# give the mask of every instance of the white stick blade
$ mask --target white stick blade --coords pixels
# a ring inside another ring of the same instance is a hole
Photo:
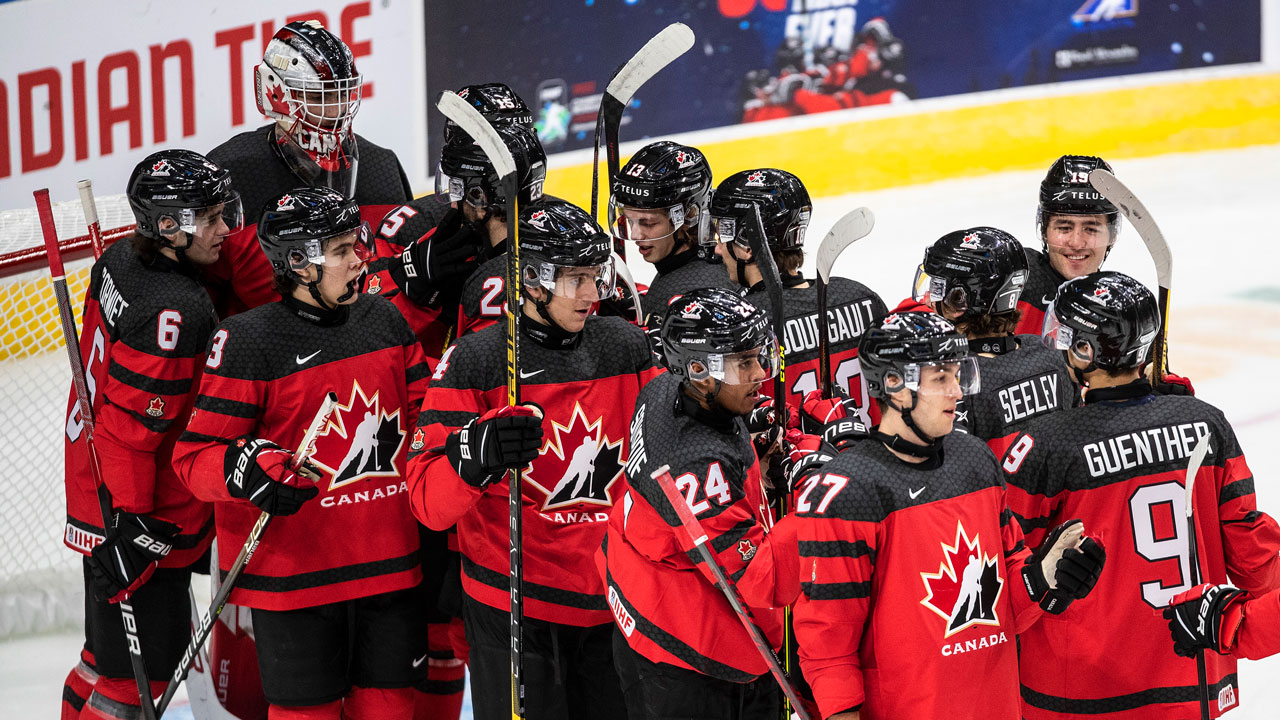
[[[874,214],[868,208],[860,207],[850,212],[838,220],[824,238],[817,251],[817,272],[824,283],[829,283],[833,267],[838,256],[851,244],[868,235],[873,230],[875,222]]]
[[[1207,454],[1212,433],[1207,433],[1199,439],[1191,454],[1185,480],[1185,490],[1186,494],[1185,507],[1186,517],[1191,518],[1193,514],[1192,500],[1193,496],[1193,489],[1197,474]]]
[[[504,177],[515,173],[515,164],[510,152],[501,138],[486,119],[472,106],[452,92],[446,91],[441,96],[437,106],[441,113],[454,122],[478,143],[493,165],[499,177]]]
[[[87,225],[93,225],[99,222],[98,214],[92,188],[92,180],[85,179],[77,182],[77,186],[81,200]]]
[[[1109,201],[1118,207],[1146,245],[1156,267],[1158,283],[1162,288],[1171,289],[1172,263],[1172,254],[1163,235],[1151,214],[1134,193],[1110,172],[1104,169],[1095,169],[1088,174],[1091,185]]]
[[[694,33],[687,25],[678,22],[667,26],[642,47],[617,74],[606,88],[606,93],[615,98],[624,105],[628,104],[637,90],[654,75],[691,48],[694,42]]]

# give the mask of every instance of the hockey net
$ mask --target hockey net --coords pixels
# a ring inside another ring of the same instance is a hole
[[[83,620],[83,590],[80,555],[62,545],[65,511],[63,430],[71,380],[56,301],[45,258],[43,236],[35,207],[0,212],[0,474],[0,639],[76,626]],[[79,200],[53,203],[55,225],[67,264],[68,287],[78,326],[93,256]],[[130,233],[134,218],[124,195],[97,198],[100,223],[106,245]]]

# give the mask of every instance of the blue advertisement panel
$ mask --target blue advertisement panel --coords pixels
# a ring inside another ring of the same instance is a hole
[[[796,115],[1012,87],[1111,76],[1253,62],[1261,60],[1261,0],[1051,0],[959,3],[952,0],[607,0],[427,0],[426,33],[429,96],[470,83],[505,81],[536,110],[541,137],[549,152],[589,147],[601,93],[611,74],[661,28],[677,20],[691,26],[697,39],[693,48],[643,87],[624,116],[623,141]],[[441,116],[432,107],[429,123],[433,147],[441,126]]]

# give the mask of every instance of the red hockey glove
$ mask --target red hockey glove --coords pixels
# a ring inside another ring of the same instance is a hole
[[[1163,617],[1167,620],[1174,644],[1175,653],[1187,658],[1195,657],[1197,650],[1209,649],[1219,653],[1229,652],[1234,645],[1236,634],[1243,617],[1243,602],[1237,603],[1246,593],[1230,585],[1201,584],[1174,597],[1169,606],[1163,610]]]
[[[834,456],[823,450],[821,437],[805,434],[797,429],[788,430],[782,445],[781,457],[770,465],[767,479],[769,487],[778,492],[792,493],[808,478],[815,473],[820,471],[823,465]]]
[[[315,484],[320,478],[319,468],[307,461],[296,471],[290,468],[293,455],[271,441],[241,436],[230,445],[224,457],[224,470],[228,490],[232,497],[249,500],[267,513],[283,516],[297,513],[304,503],[319,494]]]
[[[1047,614],[1061,614],[1074,600],[1086,597],[1094,586],[1105,564],[1105,549],[1092,538],[1082,537],[1083,523],[1077,518],[1055,527],[1027,560],[1022,571],[1023,580],[1029,595]]]
[[[857,404],[840,390],[834,398],[823,398],[818,390],[814,390],[806,394],[802,406],[800,429],[807,434],[820,435],[825,443],[835,452],[840,452],[849,447],[852,443],[869,436],[869,432],[865,425],[857,419]]]
[[[178,525],[153,517],[117,511],[113,519],[112,527],[107,529],[105,541],[93,549],[89,562],[95,594],[111,603],[117,603],[127,599],[150,578],[158,563],[171,551],[174,538],[178,535],[181,529]]]
[[[1194,388],[1189,378],[1169,373],[1161,377],[1159,381],[1154,385],[1154,389],[1157,394],[1166,395],[1187,395],[1194,396],[1195,392]]]
[[[503,407],[489,411],[450,434],[446,439],[444,451],[450,465],[464,482],[476,488],[483,488],[502,479],[508,470],[525,466],[537,457],[542,444],[543,435],[541,414],[529,405]]]

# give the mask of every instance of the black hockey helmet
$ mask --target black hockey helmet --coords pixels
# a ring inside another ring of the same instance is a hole
[[[711,242],[708,208],[712,185],[712,172],[703,154],[695,148],[670,141],[658,141],[643,147],[614,175],[609,210],[609,217],[612,235],[624,240],[657,240],[669,236],[634,238],[626,210],[633,208],[649,211],[664,211],[672,223],[672,233],[686,226],[697,244],[704,245]]]
[[[977,368],[969,349],[967,338],[958,332],[951,322],[932,312],[905,312],[891,314],[863,333],[858,344],[859,360],[871,397],[887,401],[890,395],[905,389],[911,390],[913,394],[920,392],[921,368],[930,365],[959,363],[963,366],[959,377],[962,392],[968,395],[979,390]]]
[[[257,235],[260,246],[271,264],[275,274],[296,278],[296,272],[310,264],[322,267],[325,263],[324,241],[356,231],[356,254],[363,260],[371,259],[373,254],[372,237],[367,223],[362,222],[357,203],[328,187],[303,187],[297,188],[270,201],[265,205],[257,225]]]
[[[718,242],[734,242],[744,248],[749,248],[748,235],[756,233],[753,207],[758,207],[765,232],[768,247],[774,251],[802,248],[812,209],[812,202],[806,188],[796,176],[783,170],[765,168],[739,172],[723,180],[716,189],[711,202],[711,222]]]
[[[674,375],[689,380],[701,380],[710,377],[726,384],[740,384],[775,377],[779,368],[778,344],[769,323],[768,314],[729,290],[714,287],[697,289],[685,294],[671,305],[661,328],[660,337],[667,366]],[[765,371],[762,379],[754,374],[756,363]]]
[[[468,102],[494,127],[513,124],[532,130],[534,126],[533,114],[524,101],[508,85],[501,83],[484,83],[464,86],[457,91],[458,97]],[[455,139],[455,135],[461,135],[464,142],[471,140],[451,119],[446,118],[443,135],[446,146]]]
[[[244,220],[240,197],[232,187],[230,173],[199,154],[185,149],[168,149],[151,154],[134,168],[127,185],[127,198],[137,221],[136,232],[142,236],[162,241],[176,248],[185,248],[190,241],[180,246],[172,244],[178,230],[194,236],[202,217],[212,221],[207,211],[219,205],[224,205],[219,217],[227,226],[229,234],[243,228]],[[177,224],[176,230],[166,233],[159,231],[160,222],[166,216]]]
[[[1112,371],[1140,368],[1149,361],[1153,342],[1159,331],[1161,323],[1157,301],[1149,289],[1132,277],[1114,271],[1100,271],[1062,283],[1045,313],[1042,338],[1046,346],[1061,350],[1089,363],[1089,367],[1077,374],[1077,380],[1083,380],[1082,373],[1097,368]]]
[[[961,321],[983,316],[1008,314],[1017,311],[1017,304],[1028,278],[1028,263],[1020,242],[1010,234],[997,228],[981,226],[952,232],[941,237],[925,251],[923,260],[917,271],[913,287],[913,298],[919,302],[946,303],[949,309],[961,312],[954,320]]]
[[[1104,215],[1110,234],[1108,245],[1114,243],[1119,231],[1119,209],[1094,188],[1089,180],[1089,173],[1096,169],[1113,170],[1107,162],[1097,156],[1065,155],[1054,162],[1040,185],[1037,213],[1037,226],[1042,242],[1047,242],[1046,235],[1050,218],[1054,215]]]
[[[464,201],[475,207],[501,213],[506,200],[500,180],[493,166],[479,145],[464,132],[458,130],[443,148],[436,176],[436,193],[442,195],[447,195],[451,202]],[[546,155],[536,134],[532,129],[513,123],[495,126],[496,131],[510,152],[516,167],[519,205],[525,206],[541,198],[546,171]]]
[[[580,273],[564,273],[569,268],[594,268],[595,291],[600,299],[613,293],[615,280],[610,239],[585,210],[563,200],[544,200],[521,208],[518,235],[522,287],[541,287],[556,295],[581,299],[581,280],[591,276]]]

